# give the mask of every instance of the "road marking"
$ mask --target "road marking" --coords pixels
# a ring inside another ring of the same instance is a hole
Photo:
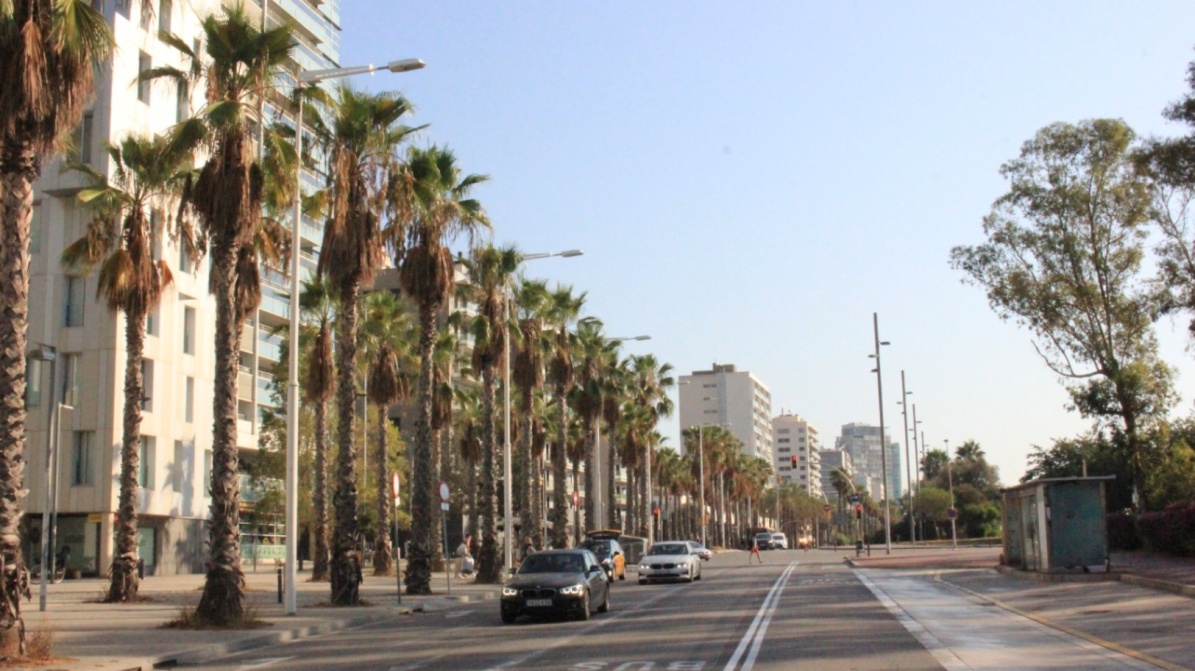
[[[289,660],[294,658],[294,656],[284,657],[262,658],[254,660],[250,660],[249,662],[238,667],[238,671],[248,671],[252,669],[259,669],[281,662]]]
[[[453,619],[470,615],[476,611],[470,610],[464,611],[455,611],[447,613],[445,616],[446,619]]]
[[[657,669],[664,671],[702,671],[705,665],[704,661],[685,660],[683,661],[661,662],[659,667],[655,661],[634,661],[621,663],[616,666],[611,666],[614,662],[598,661],[581,662],[569,667],[569,671],[653,671]]]
[[[973,668],[966,664],[936,637],[915,620],[900,606],[868,578],[855,568],[851,570],[862,584],[867,587],[880,602],[918,641],[947,671],[969,671]]]
[[[750,644],[750,651],[740,670],[748,671],[752,668],[777,605],[781,594],[788,579],[798,564],[794,560],[786,569],[776,581],[765,598],[757,614],[725,667],[723,671],[734,671],[740,660]]]
[[[388,671],[414,671],[414,670],[426,667],[430,664],[443,658],[446,655],[438,655],[421,662],[398,666],[393,666],[389,667]]]

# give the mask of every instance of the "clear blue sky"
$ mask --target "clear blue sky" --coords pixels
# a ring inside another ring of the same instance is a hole
[[[343,66],[419,56],[428,63],[421,72],[356,79],[361,87],[399,89],[418,107],[413,121],[432,124],[423,141],[450,145],[467,171],[490,174],[493,181],[476,191],[495,223],[494,241],[532,252],[582,248],[584,257],[532,261],[527,272],[588,291],[587,314],[603,319],[611,336],[652,335],[653,341],[625,345],[627,352],[653,352],[682,374],[728,362],[757,375],[772,391],[774,410],[799,413],[816,424],[827,447],[847,421],[879,422],[872,368],[872,312],[878,312],[882,339],[886,424],[900,437],[900,371],[904,368],[929,445],[977,440],[1009,484],[1021,477],[1030,447],[1077,434],[1088,424],[1066,409],[1065,390],[1034,354],[1028,333],[993,316],[980,289],[962,284],[947,263],[951,246],[982,241],[981,219],[1007,187],[997,170],[1047,123],[1121,117],[1143,135],[1175,135],[1185,131],[1160,117],[1163,107],[1186,92],[1185,71],[1195,54],[1195,4],[1188,2],[488,2],[343,0]],[[1190,413],[1195,376],[1182,319],[1159,324],[1164,357],[1182,370],[1180,415]],[[676,445],[676,418],[661,427]]]

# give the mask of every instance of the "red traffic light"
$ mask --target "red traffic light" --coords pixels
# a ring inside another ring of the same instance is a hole
[[[859,519],[861,519],[863,507],[861,504],[857,504],[855,508],[857,517]]]
[[[658,517],[660,514],[660,510],[658,507],[654,508],[653,509],[653,515]]]
[[[796,455],[791,456],[791,464],[793,468],[796,468],[798,459]]]

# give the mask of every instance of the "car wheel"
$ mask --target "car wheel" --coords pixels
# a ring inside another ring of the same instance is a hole
[[[605,598],[601,606],[599,606],[598,611],[600,613],[605,613],[609,612],[611,604],[610,603],[610,599],[609,588],[607,587]]]
[[[517,613],[501,610],[501,621],[505,624],[510,624],[514,623],[517,618]]]
[[[688,570],[688,574],[686,578],[686,582],[690,583],[694,582],[695,578],[694,569],[691,563]]]
[[[582,621],[590,620],[590,596],[588,591],[582,596],[580,612],[578,614],[578,619]]]

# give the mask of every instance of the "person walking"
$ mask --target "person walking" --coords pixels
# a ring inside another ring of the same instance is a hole
[[[752,536],[751,547],[748,558],[748,563],[751,564],[751,558],[753,557],[759,560],[759,563],[762,564],[762,556],[761,556],[758,544],[758,539]]]
[[[474,571],[474,561],[469,549],[471,539],[471,535],[466,535],[456,552],[458,559],[458,572],[457,577],[462,578],[472,576]]]

